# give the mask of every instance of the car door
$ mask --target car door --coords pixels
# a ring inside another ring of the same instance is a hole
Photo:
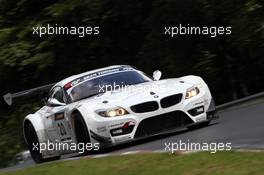
[[[47,133],[48,131],[48,136],[51,142],[56,143],[68,143],[72,142],[72,136],[70,123],[67,115],[68,111],[68,107],[66,103],[66,98],[62,87],[57,86],[52,89],[50,93],[49,100],[47,101],[53,100],[54,102],[54,99],[58,101],[55,101],[60,103],[49,103],[48,101],[48,106],[50,109],[51,113],[49,117],[49,125]],[[60,149],[56,151],[59,151],[60,153],[64,152],[68,152],[68,150]]]

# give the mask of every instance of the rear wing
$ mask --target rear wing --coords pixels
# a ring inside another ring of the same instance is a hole
[[[12,105],[14,99],[31,97],[33,96],[42,94],[49,91],[51,88],[51,87],[55,85],[55,83],[53,83],[51,84],[45,85],[38,87],[27,90],[14,93],[8,93],[3,96],[4,100],[9,106]]]

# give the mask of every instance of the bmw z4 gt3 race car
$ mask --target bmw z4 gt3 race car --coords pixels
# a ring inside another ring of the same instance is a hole
[[[38,163],[57,159],[62,155],[72,153],[80,153],[79,149],[85,147],[85,151],[95,151],[106,147],[156,135],[171,132],[181,128],[189,128],[209,125],[211,120],[215,118],[215,105],[209,89],[201,77],[191,75],[178,78],[160,80],[161,75],[161,71],[154,71],[152,79],[141,71],[128,65],[119,65],[94,70],[69,77],[55,84],[44,86],[13,94],[5,94],[4,99],[11,106],[12,99],[49,89],[49,94],[45,106],[34,113],[25,117],[23,125],[24,131],[24,136],[32,157]]]

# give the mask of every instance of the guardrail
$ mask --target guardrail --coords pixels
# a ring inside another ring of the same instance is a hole
[[[258,98],[264,97],[264,92],[262,92],[249,96],[236,100],[229,102],[216,106],[217,111],[218,110],[222,110],[226,108],[232,107],[239,104],[250,101],[254,100]]]

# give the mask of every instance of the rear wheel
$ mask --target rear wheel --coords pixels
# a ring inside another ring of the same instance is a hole
[[[77,144],[84,144],[84,149],[86,144],[91,142],[89,132],[86,124],[82,116],[79,112],[75,112],[73,115],[74,124],[74,128],[77,142]],[[85,148],[85,150],[83,154],[85,155],[89,153]]]
[[[26,120],[24,127],[25,137],[27,142],[28,148],[31,154],[32,159],[37,163],[41,163],[50,161],[57,160],[61,157],[59,156],[58,156],[50,158],[43,158],[42,155],[39,150],[39,142],[38,137],[34,128],[31,122],[27,121]]]

